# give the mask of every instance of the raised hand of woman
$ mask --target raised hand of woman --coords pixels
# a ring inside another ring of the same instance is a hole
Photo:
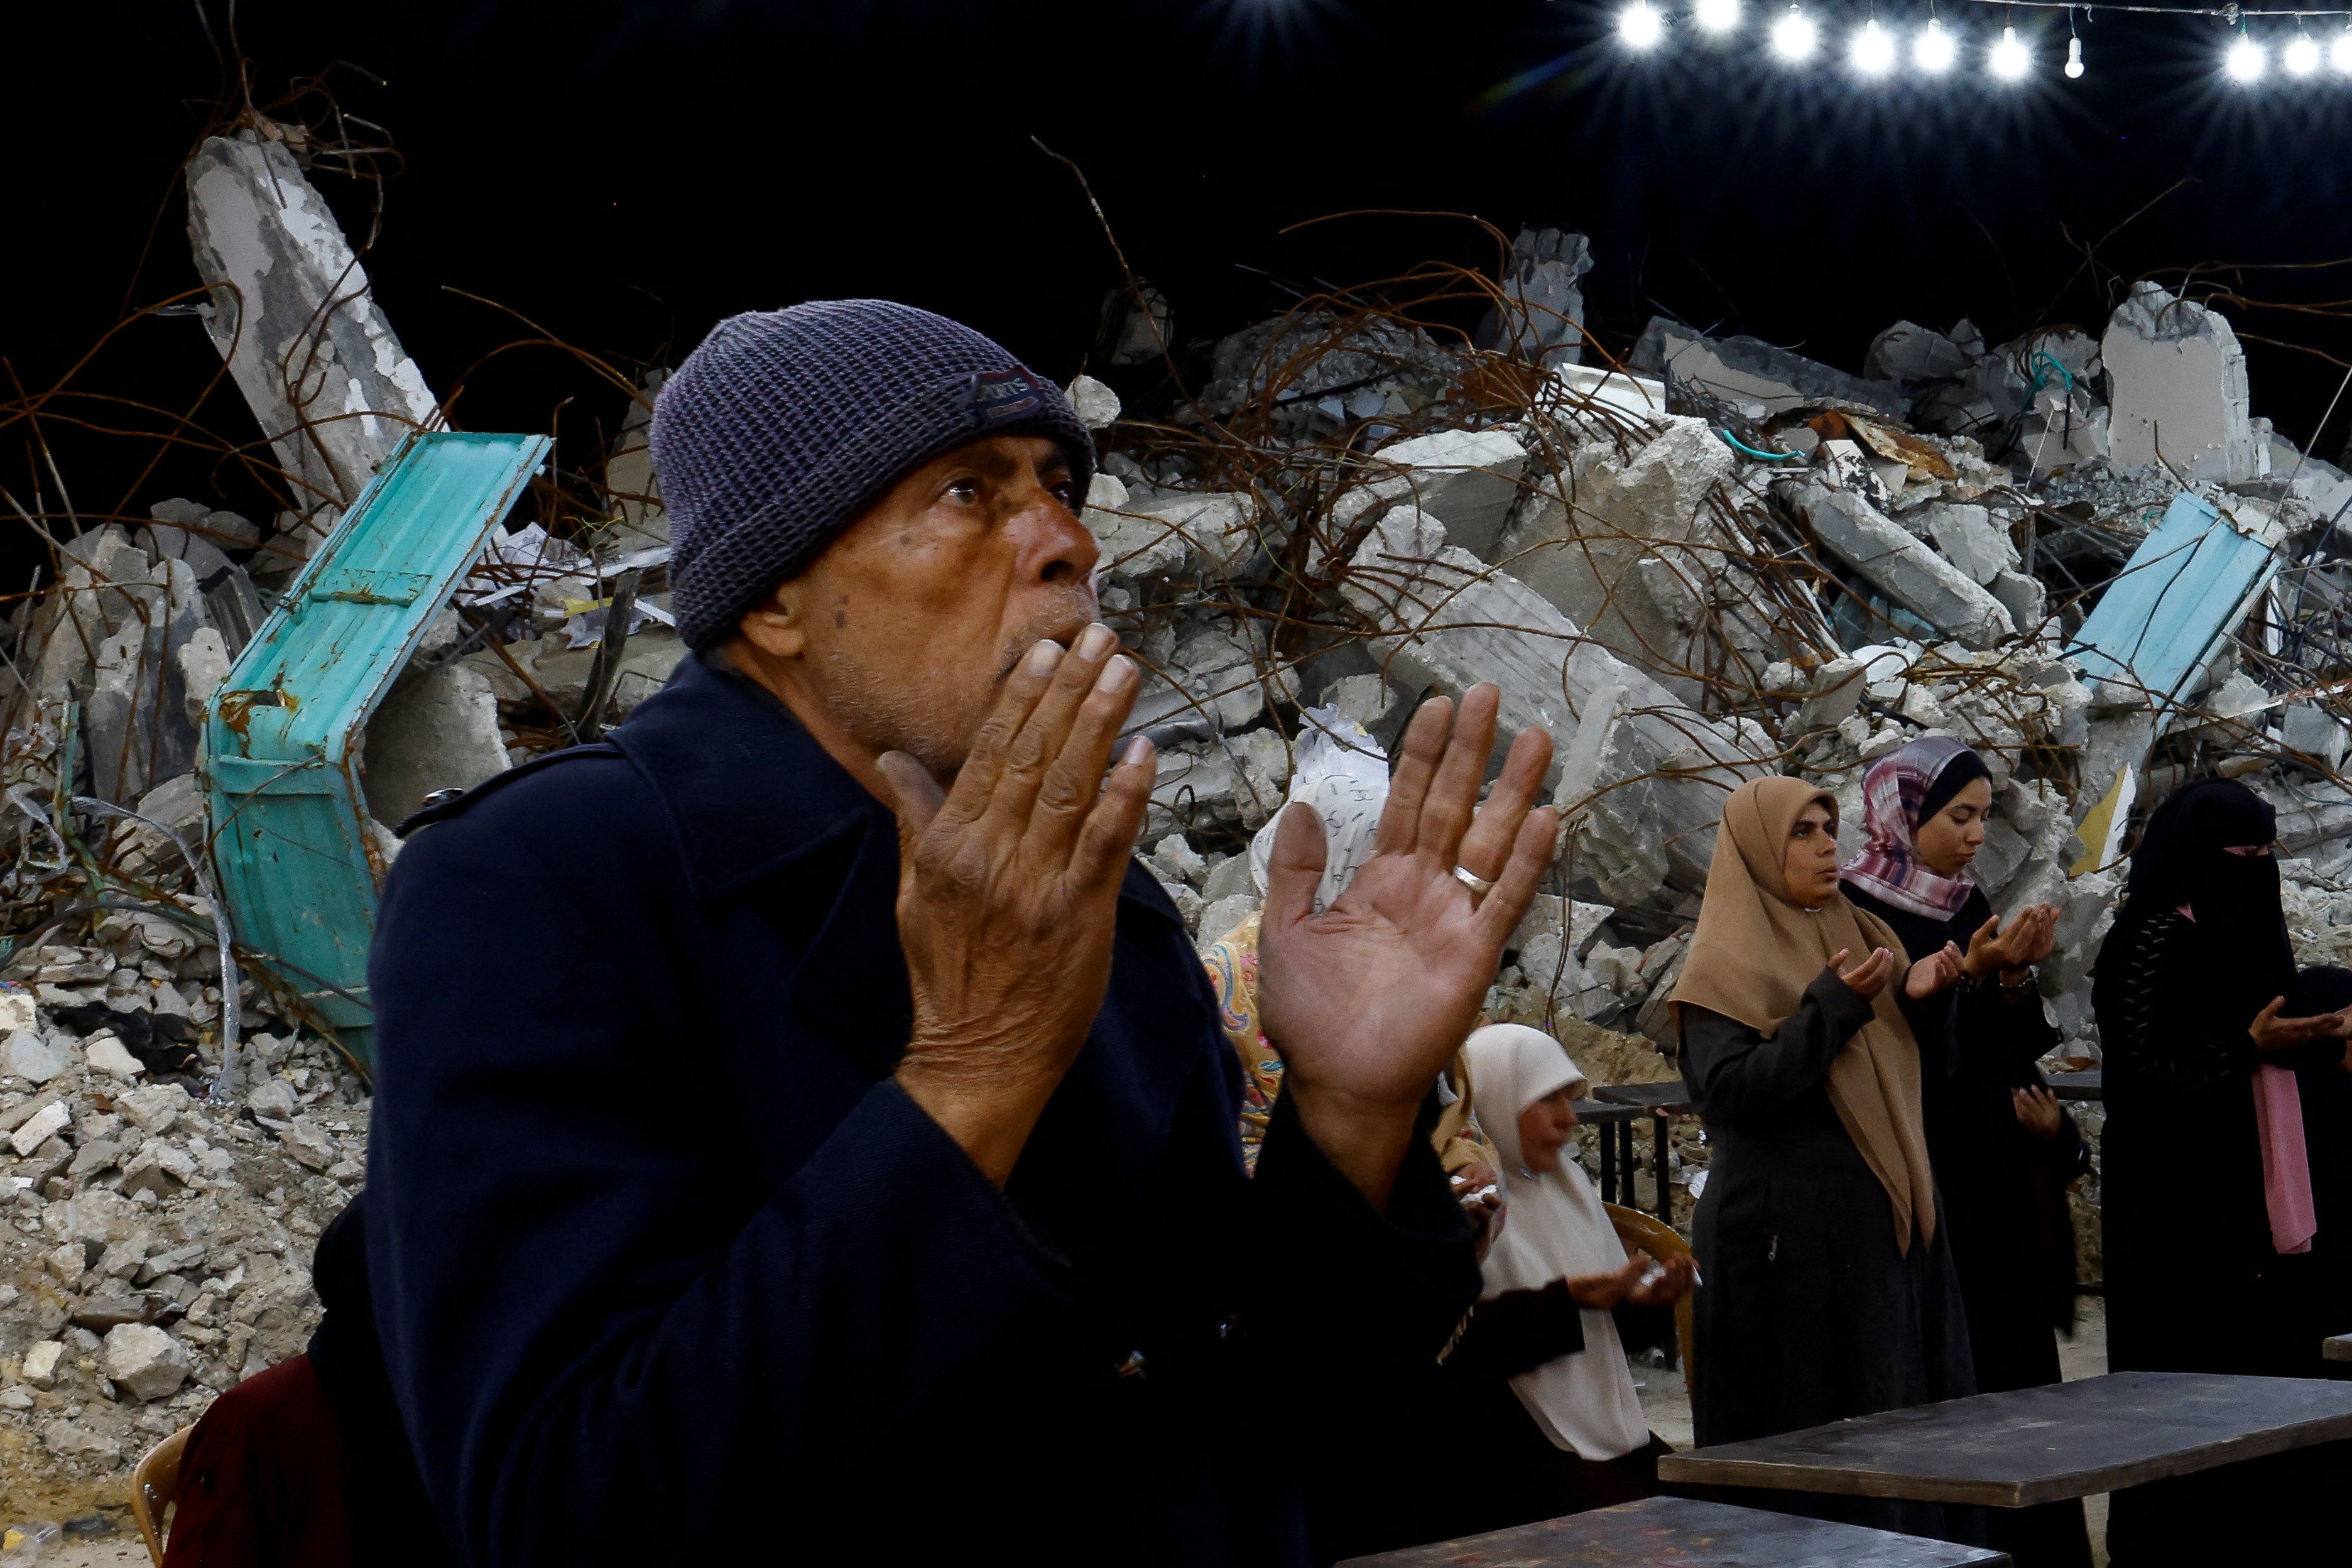
[[[1905,993],[1915,1001],[1924,999],[1945,989],[1958,980],[1964,971],[1964,961],[1958,944],[1948,942],[1942,949],[1912,963],[1905,979]]]
[[[2032,1086],[2012,1088],[2012,1102],[2016,1118],[2023,1128],[2040,1141],[2047,1142],[2055,1137],[2060,1128],[2062,1112],[2055,1098],[2047,1089]]]
[[[1996,973],[2016,972],[2041,961],[2053,947],[2057,911],[2053,905],[2036,905],[2015,912],[2004,931],[1997,915],[1971,935],[1965,959],[1966,973],[1979,979]]]
[[[1864,1000],[1874,1000],[1885,988],[1894,971],[1894,957],[1886,948],[1876,948],[1860,963],[1849,971],[1841,967],[1851,952],[1849,949],[1842,949],[1830,959],[1830,967],[1838,971],[1840,978],[1849,988]]]
[[[1565,1280],[1570,1296],[1579,1307],[1606,1311],[1633,1297],[1650,1270],[1659,1266],[1644,1252],[1636,1248],[1620,1269],[1607,1273],[1569,1278]]]
[[[2291,1049],[2323,1037],[2343,1037],[2347,1020],[2343,1013],[2329,1013],[2307,1017],[2280,1018],[2285,999],[2279,995],[2262,1009],[2248,1028],[2259,1053],[2270,1053]]]

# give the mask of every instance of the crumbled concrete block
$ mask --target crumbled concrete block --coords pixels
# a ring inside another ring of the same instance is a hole
[[[13,984],[0,984],[0,1034],[38,1030],[37,1006],[32,995]]]
[[[85,1058],[91,1070],[127,1079],[138,1077],[147,1069],[111,1032],[92,1037],[85,1044]]]
[[[1593,266],[1586,236],[1553,227],[1527,226],[1514,239],[1511,263],[1500,281],[1507,304],[1489,310],[1474,336],[1474,345],[1548,367],[1573,365],[1580,360],[1584,333],[1585,308],[1578,280]]]
[[[1483,558],[1491,558],[1513,504],[1519,499],[1529,462],[1527,448],[1507,431],[1493,428],[1478,430],[1443,430],[1387,445],[1374,455],[1374,462],[1402,470],[1417,506],[1444,522],[1448,542]]]
[[[152,1141],[122,1164],[121,1190],[131,1196],[145,1191],[152,1191],[160,1197],[169,1196],[184,1188],[197,1173],[194,1158],[185,1149],[160,1141]]]
[[[1088,430],[1102,430],[1116,423],[1121,412],[1121,400],[1112,388],[1092,376],[1082,374],[1074,379],[1066,390],[1066,395],[1076,416]]]
[[[1990,586],[2000,572],[2016,569],[2020,561],[2014,543],[1992,522],[1989,510],[1975,504],[1948,504],[1929,508],[1927,521],[1929,533],[1945,557],[1979,585]]]
[[[1338,708],[1341,714],[1370,733],[1392,716],[1398,699],[1386,681],[1377,674],[1349,676],[1332,682],[1324,694],[1323,705]]]
[[[299,1094],[293,1085],[283,1078],[272,1077],[257,1085],[247,1095],[246,1103],[256,1116],[281,1121],[291,1121],[300,1109]]]
[[[96,1273],[113,1279],[131,1280],[138,1274],[152,1244],[152,1237],[144,1232],[108,1245],[95,1267]]]
[[[16,1028],[0,1046],[0,1073],[25,1079],[37,1085],[46,1084],[68,1069],[74,1064],[71,1055],[29,1026]]]
[[[1706,395],[1757,405],[1762,414],[1780,413],[1830,400],[1861,405],[1899,420],[1908,405],[1899,388],[1887,382],[1859,378],[1748,335],[1716,340],[1664,317],[1653,317],[1627,360],[1630,368],[1653,374],[1663,374]]]
[[[143,1403],[174,1394],[188,1375],[189,1363],[185,1349],[167,1332],[152,1326],[132,1323],[115,1327],[106,1334],[102,1363],[107,1376],[120,1388]]]
[[[70,1113],[61,1101],[51,1101],[17,1127],[10,1135],[10,1145],[19,1158],[29,1156],[46,1141],[62,1131],[71,1124]]]
[[[1150,859],[1163,879],[1188,884],[1196,889],[1208,874],[1209,865],[1181,835],[1170,835],[1162,837],[1153,848]]]
[[[117,1097],[116,1103],[119,1111],[131,1123],[149,1134],[160,1134],[170,1130],[180,1115],[194,1103],[184,1086],[174,1083],[159,1083],[137,1089]]]
[[[1801,734],[1841,726],[1857,709],[1865,689],[1864,665],[1858,659],[1843,657],[1827,661],[1812,673],[1808,694],[1796,711],[1793,733]]]
[[[40,1431],[41,1444],[49,1453],[58,1458],[97,1464],[110,1468],[121,1466],[124,1456],[121,1442],[85,1426],[63,1418],[48,1422]]]
[[[280,1143],[295,1160],[315,1171],[324,1171],[341,1158],[340,1147],[332,1136],[307,1118],[299,1118],[277,1131]]]
[[[2343,763],[2347,746],[2347,733],[2342,721],[2332,711],[2317,703],[2304,702],[2288,705],[2283,715],[2284,743],[2291,750],[2315,760],[2322,768],[2332,772]]]
[[[2030,631],[2042,624],[2047,616],[2046,590],[2038,578],[2017,571],[2002,570],[1997,574],[1988,585],[1990,591],[2009,613],[2012,623],[2021,631]]]
[[[22,1381],[32,1387],[45,1391],[54,1388],[58,1363],[66,1349],[61,1342],[50,1340],[35,1343],[26,1352],[22,1364]]]
[[[1903,382],[1923,382],[1956,378],[1970,368],[1971,357],[1948,336],[1905,320],[1881,331],[1867,349],[1863,363],[1863,375],[1869,379]]]
[[[147,1305],[144,1299],[110,1282],[101,1290],[73,1310],[70,1320],[76,1328],[96,1334],[106,1332],[124,1324],[142,1322],[147,1315]]]
[[[2119,466],[2145,466],[2163,460],[2191,480],[2242,481],[2257,478],[2267,468],[2267,449],[2256,450],[2244,354],[2230,322],[2221,314],[2143,279],[2115,311],[2101,342],[2101,353],[2113,392],[2109,436],[2111,461]]]

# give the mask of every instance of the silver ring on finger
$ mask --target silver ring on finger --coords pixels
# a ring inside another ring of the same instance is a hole
[[[1495,884],[1493,880],[1479,876],[1458,863],[1454,871],[1454,878],[1470,889],[1474,895],[1482,895],[1491,890]]]

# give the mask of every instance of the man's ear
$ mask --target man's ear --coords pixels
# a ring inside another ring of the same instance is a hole
[[[806,652],[805,619],[798,579],[780,584],[764,602],[743,616],[738,624],[738,634],[762,656],[777,659],[796,659]]]

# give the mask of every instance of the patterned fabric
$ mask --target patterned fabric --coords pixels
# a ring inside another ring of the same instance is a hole
[[[1217,1001],[1219,1024],[1243,1068],[1243,1100],[1240,1133],[1245,1164],[1253,1173],[1280,1087],[1285,1064],[1259,1028],[1256,993],[1260,916],[1255,913],[1205,951],[1202,956]]]
[[[1095,466],[1092,441],[1058,387],[1032,373],[996,342],[949,318],[888,300],[810,301],[778,311],[740,313],[719,323],[661,389],[652,422],[649,443],[674,546],[670,573],[679,637],[697,652],[717,644],[762,595],[805,568],[879,493],[915,468],[988,435],[1024,434],[1051,437],[1067,452],[1077,493],[1084,496]]]
[[[1975,884],[1968,871],[1947,879],[1919,865],[1914,846],[1924,803],[1944,770],[1970,749],[1948,736],[1917,740],[1880,759],[1866,773],[1864,783],[1865,843],[1860,854],[1843,868],[1841,878],[1892,905],[1927,918],[1945,918],[1958,911],[1966,902]]]

